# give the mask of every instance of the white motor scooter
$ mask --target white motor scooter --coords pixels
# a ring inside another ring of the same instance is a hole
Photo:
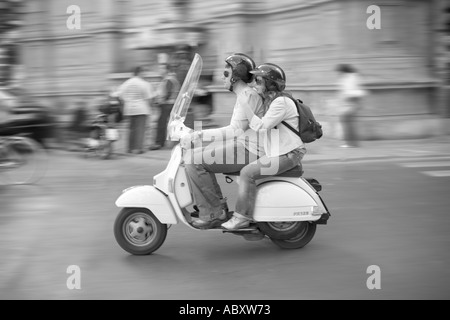
[[[192,229],[199,230],[191,225],[193,211],[188,209],[194,205],[189,181],[183,165],[183,150],[178,143],[173,149],[169,162],[165,170],[153,178],[153,185],[134,186],[124,190],[116,202],[116,206],[122,208],[115,221],[114,232],[116,240],[121,247],[128,252],[135,255],[147,255],[157,250],[163,243],[167,235],[167,231],[170,226],[181,221]],[[209,230],[235,234],[243,236],[247,240],[260,240],[267,237],[278,246],[282,248],[292,249],[301,248],[311,241],[315,234],[317,224],[326,224],[330,214],[325,204],[318,193],[321,189],[320,184],[314,179],[303,179],[301,167],[298,167],[282,174],[265,178],[257,181],[257,192],[255,208],[253,217],[254,221],[248,228],[232,231],[219,228]],[[202,68],[202,58],[196,54],[173,108],[168,126],[168,137],[173,141],[179,141],[190,129],[184,126],[183,122],[193,96]],[[228,183],[233,181],[232,177],[240,175],[238,173],[225,174]]]

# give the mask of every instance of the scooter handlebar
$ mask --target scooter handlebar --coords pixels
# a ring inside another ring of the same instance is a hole
[[[182,119],[176,119],[172,121],[171,122],[168,126],[169,137],[171,141],[181,141],[181,139],[186,138],[186,136],[193,132],[193,130],[184,125],[183,121],[185,120],[181,118]]]

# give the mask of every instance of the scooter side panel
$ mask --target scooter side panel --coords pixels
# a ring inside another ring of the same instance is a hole
[[[167,195],[166,199],[172,204],[170,207],[173,211],[173,215],[176,216],[177,221],[180,220],[185,223],[187,223],[181,209],[191,204],[192,204],[192,197],[187,175],[184,168],[180,165],[182,161],[182,150],[180,145],[176,145],[172,151],[171,158],[165,170],[154,177],[154,187],[159,191]]]
[[[175,195],[180,208],[184,208],[192,204],[193,202],[193,198],[191,193],[190,190],[188,178],[186,173],[185,168],[180,166],[178,169],[175,179],[174,184],[174,193]]]
[[[150,210],[161,223],[168,224],[177,224],[176,215],[167,196],[157,189],[155,187],[146,185],[147,186],[137,186],[126,189],[119,197],[115,203],[117,207],[126,208],[146,208]]]
[[[319,210],[319,206],[315,200],[304,190],[297,185],[292,183],[287,183],[284,181],[271,181],[260,185],[259,184],[257,195],[253,219],[260,222],[267,221],[317,221],[320,217]]]

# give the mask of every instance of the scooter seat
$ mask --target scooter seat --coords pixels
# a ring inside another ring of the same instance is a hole
[[[276,175],[276,176],[285,177],[300,177],[302,176],[304,172],[301,165],[300,165],[282,173]],[[226,176],[238,176],[240,175],[240,171],[236,171],[238,172],[224,173],[222,173]]]

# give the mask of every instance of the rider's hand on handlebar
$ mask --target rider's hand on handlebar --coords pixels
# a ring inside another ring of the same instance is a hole
[[[195,145],[196,142],[202,138],[202,132],[200,131],[196,131],[183,135],[180,140],[180,144],[183,149],[188,149],[192,148],[192,142]]]
[[[191,143],[193,139],[192,135],[194,134],[192,133],[187,133],[181,137],[180,142],[180,146],[184,149],[190,149],[191,147]]]

